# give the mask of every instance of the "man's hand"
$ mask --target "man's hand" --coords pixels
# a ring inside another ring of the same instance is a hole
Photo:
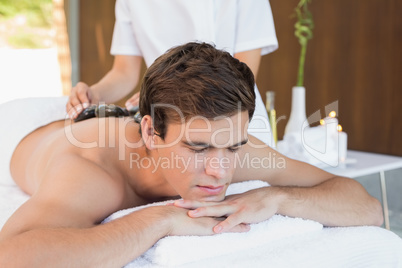
[[[240,194],[227,196],[226,199],[220,202],[202,202],[190,200],[181,200],[173,202],[175,206],[189,209],[188,214],[191,218],[208,217],[227,217],[227,218],[219,222],[212,228],[215,233],[227,232],[239,226],[243,226],[252,223],[257,223],[268,219],[277,213],[279,205],[279,195],[275,194],[275,190],[274,187],[264,187]]]
[[[94,98],[93,94],[90,87],[86,84],[82,82],[78,82],[76,86],[72,88],[70,96],[66,106],[66,109],[70,119],[75,119],[85,108],[89,107],[92,102],[95,101]]]
[[[196,235],[200,236],[207,235],[212,235],[217,233],[213,231],[213,228],[223,221],[226,218],[222,217],[213,217],[197,215],[197,217],[188,217],[189,209],[180,208],[175,206],[167,206],[166,209],[170,210],[169,213],[171,215],[170,228],[168,235]],[[246,224],[238,224],[232,228],[228,228],[222,232],[236,232],[236,233],[249,231],[250,227]]]

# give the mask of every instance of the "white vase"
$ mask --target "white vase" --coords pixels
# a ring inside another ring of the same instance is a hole
[[[289,119],[287,124],[285,128],[285,135],[291,133],[302,133],[305,128],[309,126],[306,116],[305,93],[305,87],[298,87],[296,86],[292,88],[292,96],[291,111]]]

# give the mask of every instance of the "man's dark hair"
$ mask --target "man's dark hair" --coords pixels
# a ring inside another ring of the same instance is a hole
[[[202,116],[208,119],[213,119],[219,116],[231,116],[240,111],[248,111],[250,121],[255,109],[254,75],[247,65],[234,58],[227,52],[219,50],[210,44],[204,43],[191,42],[171,49],[155,60],[145,73],[140,93],[140,112],[142,116],[150,114],[153,118],[155,130],[163,139],[166,133],[167,124],[174,122],[182,122],[194,116]],[[181,116],[177,111],[181,111]]]

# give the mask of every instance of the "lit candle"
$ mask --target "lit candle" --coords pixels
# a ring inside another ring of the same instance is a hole
[[[347,153],[347,135],[346,133],[342,131],[342,126],[338,124],[337,128],[339,135],[339,159],[340,163],[344,163],[346,161]]]
[[[320,120],[320,127],[324,127],[326,130],[327,139],[337,139],[337,133],[338,120],[336,117],[336,113],[335,111],[331,111],[328,116],[323,119]]]

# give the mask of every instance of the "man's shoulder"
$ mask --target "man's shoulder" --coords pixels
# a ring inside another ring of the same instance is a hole
[[[68,153],[59,158],[59,163],[48,169],[38,189],[37,194],[44,200],[48,202],[60,202],[68,208],[73,209],[85,210],[96,218],[101,218],[123,208],[121,205],[127,203],[131,199],[129,190],[123,176],[113,173],[110,169],[77,154]]]

